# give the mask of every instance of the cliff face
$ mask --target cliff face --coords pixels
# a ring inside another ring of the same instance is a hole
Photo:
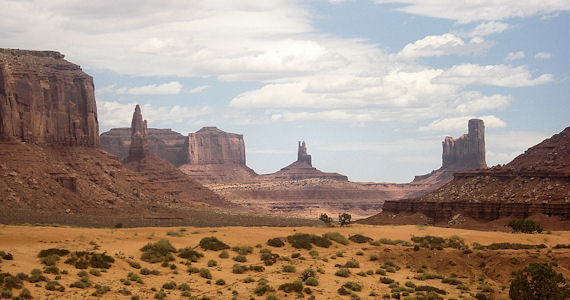
[[[299,141],[298,148],[298,157],[297,162],[304,162],[308,164],[310,166],[312,166],[312,160],[311,155],[307,154],[307,150],[305,141]]]
[[[80,67],[63,59],[63,55],[57,52],[49,51],[37,51],[6,49],[0,49],[0,140],[7,141],[15,140],[44,145],[84,146],[95,147],[99,146],[98,124],[93,82],[91,77],[83,72]]]
[[[485,129],[484,122],[479,119],[472,119],[468,121],[468,133],[463,135],[457,139],[447,136],[442,143],[442,167],[427,174],[415,176],[413,183],[432,183],[435,187],[439,187],[453,179],[453,173],[460,171],[464,171],[487,168],[485,157],[485,144],[484,135]]]
[[[449,136],[442,142],[443,151],[442,158],[442,168],[461,170],[466,170],[483,168],[487,168],[485,157],[485,142],[484,138],[485,128],[483,120],[477,119],[472,119],[468,121],[468,134],[463,135],[456,140]]]
[[[147,128],[147,138],[148,150],[153,153],[172,164],[176,166],[184,164],[186,160],[184,148],[184,144],[187,138],[180,134],[170,129],[163,129]],[[124,160],[128,156],[131,136],[131,128],[114,128],[101,134],[100,139],[100,148],[112,154],[117,156],[120,161]]]
[[[185,146],[187,150],[187,163],[196,165],[207,164],[234,164],[245,165],[246,161],[245,156],[245,145],[243,139],[243,135],[225,132],[214,127],[204,127],[195,133],[189,133]]]
[[[129,149],[129,155],[126,160],[136,160],[140,159],[144,157],[148,151],[147,123],[147,121],[143,120],[141,110],[139,105],[136,105],[131,124],[131,141]]]
[[[385,201],[381,215],[392,215],[416,213],[421,213],[432,219],[434,223],[455,222],[452,217],[459,215],[483,221],[490,221],[505,217],[520,218],[525,218],[535,214],[540,214],[557,217],[561,222],[570,221],[570,157],[570,126],[560,133],[530,148],[505,166],[498,166],[488,169],[482,169],[471,171],[457,172],[452,181],[435,191],[418,198],[395,201]],[[380,215],[369,220],[373,223],[381,219]]]

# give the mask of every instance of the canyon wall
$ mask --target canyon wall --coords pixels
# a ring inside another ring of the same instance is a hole
[[[187,154],[187,163],[195,165],[212,164],[235,164],[246,165],[245,147],[243,135],[225,132],[215,127],[204,127],[195,133],[189,133],[185,147]]]
[[[463,135],[456,140],[449,136],[445,137],[445,139],[442,143],[443,152],[442,157],[442,168],[450,169],[465,170],[485,168],[487,167],[485,157],[485,142],[484,138],[485,128],[483,120],[477,119],[472,119],[468,121],[468,133]]]
[[[37,51],[10,49],[0,49],[0,140],[7,141],[22,141],[35,144],[97,147],[99,143],[97,112],[92,77],[84,73],[79,66],[64,60],[64,56],[58,52],[50,51]]]

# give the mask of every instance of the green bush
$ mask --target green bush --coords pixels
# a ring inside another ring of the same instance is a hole
[[[332,218],[327,215],[327,214],[324,213],[320,215],[319,220],[326,224],[328,226],[330,226],[333,220]]]
[[[509,221],[508,226],[512,228],[514,232],[531,233],[538,232],[536,233],[540,233],[544,230],[543,229],[539,224],[534,223],[534,221],[526,219],[513,219]]]
[[[411,240],[415,243],[424,248],[436,249],[440,250],[444,248],[449,248],[462,249],[467,248],[462,238],[455,235],[449,238],[442,238],[440,237],[427,235],[427,236],[416,237],[412,237]]]
[[[164,283],[162,286],[163,289],[171,290],[175,289],[177,285],[174,281],[169,281],[171,282]]]
[[[253,253],[253,247],[249,246],[234,246],[233,248],[232,246],[232,251],[238,252],[238,254],[243,255],[245,255]]]
[[[216,280],[215,284],[218,285],[225,285],[226,283],[224,279],[219,279],[217,280]]]
[[[345,245],[349,244],[349,241],[341,234],[337,232],[328,232],[324,234],[323,233],[323,237],[334,241],[341,244]]]
[[[204,256],[203,254],[189,247],[185,247],[185,248],[179,250],[177,255],[181,258],[187,259],[193,262],[197,262],[200,258]]]
[[[260,257],[261,261],[263,261],[266,266],[269,266],[274,264],[277,260],[278,257],[279,259],[279,255],[278,254],[274,254],[268,249],[262,249],[260,252]]]
[[[207,250],[219,251],[220,250],[230,249],[230,246],[219,240],[216,237],[212,236],[210,237],[206,237],[202,239],[199,243],[199,245],[202,249]]]
[[[164,239],[160,239],[157,243],[149,243],[140,250],[144,252],[141,257],[142,260],[151,263],[173,261],[174,259],[172,253],[176,253],[176,249],[172,246],[168,240]]]
[[[275,247],[283,247],[285,245],[282,239],[280,238],[272,238],[267,241],[267,245]]]
[[[84,251],[78,251],[71,253],[70,257],[64,262],[67,264],[74,265],[75,268],[80,269],[86,269],[89,267],[102,269],[106,269],[110,268],[112,263],[115,261],[113,257],[109,256],[104,253],[100,253]]]
[[[258,284],[254,290],[254,293],[259,296],[261,296],[268,292],[274,292],[275,290],[274,288],[268,285],[268,281],[267,280],[262,278],[263,279],[258,280]]]
[[[157,270],[151,270],[147,268],[142,268],[140,272],[140,274],[145,275],[158,275],[161,273]]]
[[[358,292],[362,290],[362,285],[356,282],[348,281],[350,282],[347,282],[342,285],[343,287],[352,291]]]
[[[380,282],[384,283],[385,284],[389,284],[394,283],[394,280],[390,278],[386,277],[382,277],[381,279],[380,277]]]
[[[513,299],[519,299],[523,300],[532,299],[550,299],[555,300],[570,299],[570,288],[562,274],[555,271],[549,263],[530,263],[524,270],[516,272],[514,277],[511,281],[510,285],[509,296]]]
[[[62,286],[59,282],[55,281],[50,281],[46,283],[45,288],[47,290],[51,291],[55,291],[64,292],[65,291],[65,287]]]
[[[287,240],[294,248],[312,250],[312,243],[320,247],[328,248],[333,243],[329,239],[312,234],[301,233],[297,233],[289,236],[288,235]]]
[[[313,276],[309,277],[305,280],[305,284],[309,286],[318,286],[319,283],[316,277],[311,277]]]
[[[445,295],[448,293],[444,290],[440,289],[436,287],[424,285],[422,286],[418,286],[414,289],[417,291],[435,292],[435,293],[443,295]]]
[[[246,272],[249,269],[246,266],[237,264],[234,264],[232,268],[232,273],[238,274],[242,274]]]
[[[208,279],[212,279],[212,277],[211,273],[208,269],[204,268],[201,268],[199,271],[199,275],[204,278]]]
[[[218,257],[224,259],[229,258],[229,253],[225,250],[223,250],[219,255]]]
[[[279,286],[278,290],[282,290],[287,293],[294,292],[301,293],[303,289],[303,284],[301,280],[295,280],[294,282],[290,283],[285,283]]]
[[[359,262],[353,258],[349,260],[343,265],[346,268],[359,268],[360,266]]]
[[[296,270],[295,266],[291,265],[283,265],[282,267],[282,271],[288,273],[295,273],[296,271]]]
[[[246,256],[244,255],[238,255],[232,258],[232,259],[237,262],[246,262],[247,260]]]
[[[346,226],[350,224],[351,222],[351,215],[346,213],[342,213],[344,214],[339,214],[338,219],[339,217],[339,224],[342,226]]]
[[[207,266],[209,267],[213,267],[218,265],[217,261],[212,259],[208,261]]]
[[[52,256],[50,255],[64,256],[70,253],[70,251],[66,249],[50,248],[48,249],[42,250],[39,252],[38,257],[42,258],[43,257]]]
[[[360,234],[356,234],[348,237],[349,240],[356,243],[366,243],[372,241],[373,239],[369,237]]]
[[[136,269],[140,269],[141,267],[140,263],[137,262],[133,260],[126,260],[128,264],[132,267]]]
[[[337,276],[342,277],[349,277],[350,273],[350,270],[347,268],[341,268],[339,269],[335,272],[336,277]]]

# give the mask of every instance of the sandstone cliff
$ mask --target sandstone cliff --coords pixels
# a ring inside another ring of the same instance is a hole
[[[432,184],[437,188],[452,180],[454,172],[487,168],[485,157],[485,142],[484,138],[485,128],[483,120],[477,119],[472,119],[468,121],[468,133],[463,135],[457,139],[447,136],[442,143],[442,167],[427,174],[415,176],[413,183],[428,183]]]
[[[163,129],[147,128],[147,136],[148,150],[163,159],[167,161],[175,166],[179,166],[185,163],[187,159],[184,149],[184,144],[187,138],[177,132],[167,129]],[[131,137],[131,128],[114,128],[101,134],[100,139],[100,147],[107,152],[117,156],[120,161],[124,160],[128,156]]]
[[[95,147],[99,144],[97,114],[92,77],[83,72],[80,67],[65,60],[63,55],[57,52],[49,51],[35,51],[11,49],[0,49],[0,140],[7,141],[22,141],[44,145],[84,146]]]
[[[246,166],[245,147],[243,135],[239,134],[225,132],[215,127],[205,127],[194,133],[189,133],[184,149],[187,156],[186,163],[179,167],[183,172],[195,179],[203,183],[213,183],[244,182],[254,180],[258,176],[253,170]]]
[[[363,222],[374,223],[387,222],[403,214],[422,213],[436,223],[448,223],[454,225],[461,222],[461,218],[470,218],[482,221],[490,221],[502,218],[524,218],[537,214],[555,217],[557,221],[552,226],[570,226],[570,165],[570,126],[561,132],[535,146],[530,148],[505,166],[497,166],[492,168],[456,173],[454,180],[433,192],[418,198],[384,202],[383,213]]]
[[[127,168],[140,174],[150,182],[150,186],[157,191],[164,193],[166,197],[176,202],[190,204],[205,203],[213,205],[224,206],[229,205],[222,198],[193,180],[174,166],[154,154],[148,150],[147,121],[143,119],[141,110],[139,105],[137,105],[133,114],[131,125],[131,141],[129,149],[129,156],[122,162]]]

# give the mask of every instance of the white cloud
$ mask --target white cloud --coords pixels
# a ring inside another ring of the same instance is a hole
[[[535,55],[536,60],[537,59],[550,59],[552,56],[552,54],[548,52],[540,52]]]
[[[115,91],[115,93],[120,94],[143,95],[172,95],[180,93],[183,87],[180,83],[176,81],[171,82],[162,84],[156,84],[137,87],[129,88],[120,88]]]
[[[570,2],[561,0],[548,1],[536,0],[528,0],[524,1],[512,0],[491,0],[469,1],[464,0],[460,1],[454,0],[375,0],[376,3],[400,3],[405,5],[402,7],[398,7],[396,10],[412,14],[437,18],[451,19],[463,24],[479,21],[495,21],[518,17],[527,17],[535,15],[545,15],[560,11],[566,11],[570,10]]]
[[[475,37],[481,37],[497,33],[500,33],[510,28],[510,25],[505,23],[493,21],[490,22],[482,23],[478,25],[470,32],[468,36]]]
[[[451,33],[447,33],[442,35],[437,35],[427,36],[424,38],[413,43],[407,44],[397,55],[398,58],[414,58],[426,56],[438,56],[454,54],[463,55],[482,52],[488,48],[491,45],[481,38],[473,38],[467,43],[457,36]]]
[[[507,61],[512,61],[524,58],[525,56],[524,52],[523,51],[519,51],[517,52],[509,52],[506,58]]]
[[[526,65],[516,67],[512,67],[505,65],[485,65],[485,66],[473,64],[460,64],[452,67],[439,75],[434,81],[441,83],[464,85],[484,85],[506,87],[517,87],[541,85],[552,81],[553,78],[551,74],[544,74],[533,79],[531,74],[528,70]]]
[[[194,107],[184,107],[176,105],[172,107],[162,106],[157,106],[149,104],[142,104],[141,109],[144,119],[149,121],[149,127],[158,128],[171,128],[172,125],[178,123],[185,123],[192,124],[195,118],[208,115],[212,113],[212,109],[208,106]],[[101,127],[111,128],[112,127],[129,127],[131,122],[136,103],[121,103],[114,101],[106,101],[97,99],[98,117]]]
[[[115,84],[107,86],[100,88],[96,88],[95,92],[96,92],[97,95],[104,94],[113,93],[115,89]]]
[[[444,133],[455,132],[467,129],[468,120],[476,118],[483,120],[486,128],[501,128],[506,126],[506,122],[493,115],[488,115],[486,116],[477,117],[471,116],[467,116],[451,118],[448,118],[436,120],[425,126],[420,127],[419,130],[422,132],[439,132]]]
[[[201,86],[196,86],[198,87],[193,88],[188,91],[187,92],[191,94],[199,93],[203,91],[208,88],[210,87],[207,85],[199,85]]]

